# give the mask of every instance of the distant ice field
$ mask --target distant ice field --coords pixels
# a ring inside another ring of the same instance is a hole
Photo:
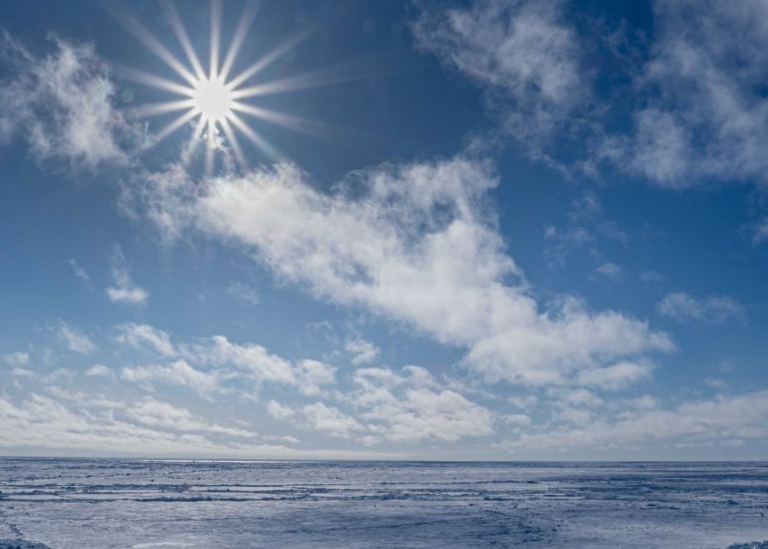
[[[53,549],[259,548],[474,548],[497,547],[552,548],[716,548],[768,539],[768,463],[530,463],[146,461],[142,460],[17,459],[0,459],[0,540],[40,542]]]

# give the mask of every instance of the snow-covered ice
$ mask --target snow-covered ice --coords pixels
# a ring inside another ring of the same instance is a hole
[[[768,539],[768,463],[504,463],[201,461],[26,459],[0,459],[0,540],[40,542],[54,549],[125,548],[355,548],[496,547],[683,548],[768,547],[750,542]]]

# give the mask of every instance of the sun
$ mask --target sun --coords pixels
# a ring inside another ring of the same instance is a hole
[[[117,73],[123,78],[173,94],[177,99],[160,103],[140,105],[126,109],[133,116],[145,118],[179,112],[179,116],[153,134],[154,138],[151,145],[159,143],[173,133],[189,124],[194,124],[194,131],[184,151],[194,150],[200,142],[205,144],[205,175],[211,175],[213,168],[215,151],[231,152],[240,166],[246,169],[247,163],[236,133],[248,139],[267,157],[275,159],[284,156],[243,119],[247,116],[302,131],[311,126],[307,120],[253,105],[244,101],[271,94],[323,85],[323,74],[294,77],[276,81],[252,84],[260,73],[309,36],[309,32],[301,32],[289,37],[281,44],[263,55],[247,68],[235,76],[231,76],[231,72],[260,4],[254,0],[246,3],[226,55],[221,54],[221,34],[222,0],[211,0],[211,23],[209,60],[208,66],[204,67],[172,1],[166,0],[163,4],[166,17],[187,58],[188,64],[183,63],[161,42],[142,26],[134,15],[112,5],[105,6],[114,18],[171,68],[182,80],[176,81],[158,75],[127,67],[119,67]],[[193,155],[184,153],[181,160]]]
[[[220,79],[207,80],[208,78],[196,81],[193,85],[193,94],[191,100],[191,104],[195,113],[198,113],[202,121],[207,125],[212,125],[221,124],[232,117],[235,102],[232,96],[232,90]]]
[[[123,78],[170,93],[176,97],[170,101],[135,106],[124,109],[133,116],[146,118],[180,112],[178,116],[154,133],[154,138],[148,148],[162,141],[173,133],[191,124],[194,129],[182,156],[183,163],[192,157],[199,143],[205,145],[205,175],[212,175],[216,151],[232,155],[243,169],[247,169],[246,158],[237,136],[245,136],[266,158],[275,159],[285,157],[246,121],[246,117],[270,124],[274,124],[317,137],[337,137],[350,133],[342,128],[276,111],[252,103],[260,97],[366,79],[373,75],[367,71],[347,70],[336,67],[265,82],[259,80],[264,70],[287,54],[319,29],[318,24],[298,30],[272,49],[264,53],[245,69],[232,76],[232,70],[261,3],[255,0],[247,1],[225,55],[221,52],[222,18],[222,0],[211,0],[210,46],[207,68],[203,65],[172,1],[166,0],[162,2],[168,22],[186,57],[186,64],[181,61],[159,40],[143,27],[134,15],[112,3],[104,5],[113,17],[179,76],[181,81],[127,67],[117,67],[116,74]]]

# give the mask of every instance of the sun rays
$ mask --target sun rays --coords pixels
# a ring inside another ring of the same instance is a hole
[[[269,82],[256,82],[261,72],[279,59],[311,34],[312,28],[295,34],[257,60],[238,74],[232,74],[233,68],[258,11],[259,4],[254,1],[248,2],[245,6],[225,55],[222,56],[222,0],[211,0],[210,46],[207,67],[203,64],[173,3],[169,0],[162,1],[167,20],[186,57],[186,63],[179,59],[133,17],[124,13],[112,13],[137,39],[173,70],[180,80],[173,80],[132,68],[119,68],[119,75],[126,79],[167,92],[177,97],[169,101],[140,105],[128,109],[131,115],[142,119],[177,113],[176,117],[154,133],[154,144],[158,143],[188,124],[194,124],[191,140],[186,148],[188,152],[202,142],[205,147],[205,171],[209,176],[214,168],[216,150],[230,150],[240,167],[247,167],[247,162],[237,135],[242,135],[268,157],[273,159],[279,156],[278,151],[249,123],[254,119],[306,132],[308,128],[319,128],[321,124],[247,103],[256,97],[331,84],[355,77],[351,74],[341,77],[337,74],[325,71]]]

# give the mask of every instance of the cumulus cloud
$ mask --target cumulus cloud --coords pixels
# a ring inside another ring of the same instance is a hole
[[[134,283],[128,270],[124,254],[119,247],[115,247],[112,257],[112,276],[114,281],[114,285],[107,288],[106,291],[108,297],[112,302],[132,304],[144,304],[147,300],[149,296],[148,292]]]
[[[339,438],[356,440],[368,445],[381,443],[385,441],[407,443],[431,440],[454,442],[468,437],[485,436],[493,433],[494,416],[489,409],[472,402],[456,391],[448,388],[437,380],[424,368],[409,366],[398,371],[386,368],[362,368],[355,371],[352,380],[354,388],[345,395],[332,395],[337,403],[315,402],[296,408],[271,400],[267,406],[269,413],[277,419],[292,421],[294,424]]]
[[[307,395],[316,395],[322,393],[322,388],[336,384],[336,368],[328,364],[315,360],[307,359],[298,363],[295,369],[297,380],[297,386],[300,391]]]
[[[710,296],[698,298],[683,292],[669,293],[658,303],[657,308],[660,314],[681,322],[694,321],[717,324],[733,319],[744,321],[745,317],[745,311],[743,305],[729,296]]]
[[[326,433],[339,438],[352,438],[355,434],[364,430],[364,428],[357,420],[341,411],[337,407],[328,406],[320,401],[312,404],[305,405],[301,410],[305,421],[308,427],[314,430]]]
[[[273,382],[294,385],[299,382],[293,364],[289,361],[270,353],[263,346],[255,344],[239,344],[231,342],[224,336],[213,336],[207,343],[191,346],[184,354],[192,360],[219,368],[229,366],[245,374],[257,387],[266,382]]]
[[[267,404],[267,410],[270,415],[275,418],[281,420],[285,420],[293,416],[296,412],[288,406],[283,405],[278,402],[274,400],[270,400]]]
[[[580,65],[580,49],[575,30],[565,21],[562,2],[558,0],[480,0],[468,8],[424,12],[412,26],[419,48],[437,54],[446,64],[454,67],[504,101],[504,113],[507,129],[520,140],[533,147],[539,142],[550,138],[553,133],[589,95],[585,74]]]
[[[207,396],[217,393],[234,391],[236,384],[240,384],[240,388],[247,387],[249,391],[258,391],[266,382],[293,388],[305,395],[319,395],[330,386],[336,384],[336,368],[326,363],[310,359],[290,361],[271,353],[264,347],[253,343],[238,344],[221,335],[194,341],[183,341],[174,343],[168,333],[158,328],[144,324],[126,323],[116,327],[114,341],[123,346],[135,349],[140,349],[149,354],[152,364],[127,367],[122,369],[121,376],[124,380],[149,386],[157,383],[187,387]]]
[[[567,297],[543,304],[537,303],[521,270],[506,253],[486,193],[498,183],[489,163],[460,157],[440,162],[381,167],[351,175],[334,195],[318,192],[309,184],[307,176],[291,164],[283,163],[271,169],[261,168],[243,176],[223,176],[204,184],[193,184],[177,169],[150,177],[143,187],[137,183],[127,190],[161,227],[176,235],[190,227],[239,248],[270,267],[280,277],[301,286],[316,297],[344,305],[362,307],[389,318],[406,323],[444,343],[467,348],[466,364],[489,379],[532,384],[565,383],[578,371],[653,352],[673,350],[673,345],[666,334],[652,331],[646,323],[614,311],[590,312],[583,302]]]
[[[69,350],[75,352],[83,354],[87,354],[96,350],[96,345],[88,335],[74,327],[62,322],[54,329],[59,340],[66,345]]]
[[[358,389],[351,394],[351,404],[368,423],[372,436],[396,442],[415,442],[425,439],[456,441],[466,437],[490,435],[493,431],[493,415],[489,410],[470,401],[454,390],[444,387],[425,369],[411,366],[404,368],[399,372],[381,368],[369,368],[357,370],[354,375],[354,382]]]
[[[55,159],[66,161],[72,168],[94,169],[104,163],[125,164],[128,159],[120,144],[137,136],[137,131],[128,124],[113,106],[114,88],[108,77],[106,64],[98,57],[91,44],[74,44],[61,39],[52,39],[53,50],[49,54],[40,56],[31,52],[5,31],[0,38],[0,59],[4,66],[3,77],[0,81],[0,142],[8,142],[17,136],[26,141],[33,156],[40,161]]]
[[[599,154],[613,159],[620,167],[664,187],[679,188],[691,187],[714,180],[729,181],[757,180],[764,181],[768,170],[768,160],[763,152],[768,135],[768,99],[762,91],[768,71],[764,53],[768,47],[768,29],[761,23],[768,15],[768,6],[761,0],[740,0],[732,2],[719,2],[715,0],[657,0],[654,5],[656,38],[651,47],[650,58],[636,79],[634,92],[643,97],[643,108],[634,114],[634,130],[631,135],[610,138],[603,142]]]
[[[358,366],[369,363],[377,359],[380,354],[380,349],[370,342],[360,338],[353,338],[347,340],[345,344],[345,350],[352,356],[351,361],[355,366]]]

